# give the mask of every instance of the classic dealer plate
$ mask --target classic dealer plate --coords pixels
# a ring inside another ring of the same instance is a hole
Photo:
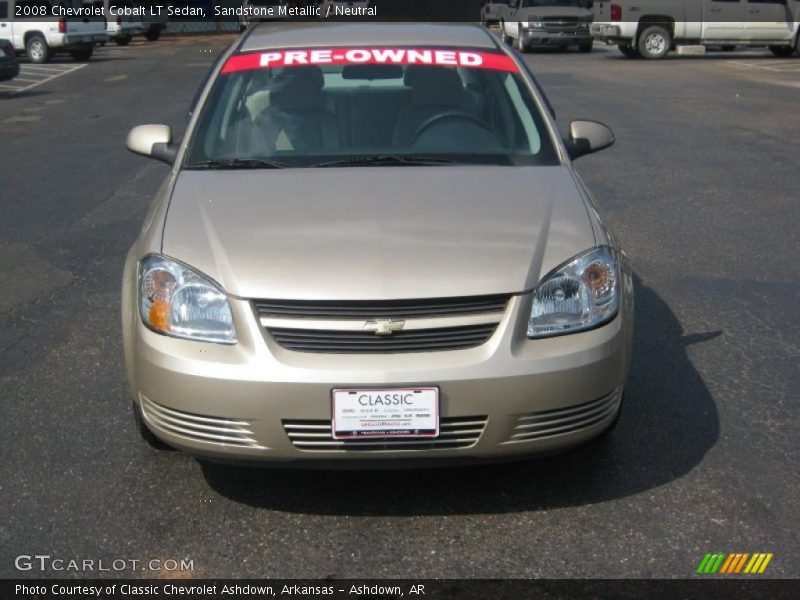
[[[332,394],[332,434],[334,439],[346,439],[368,437],[436,437],[439,433],[439,390],[435,386],[414,388],[361,389],[333,389]]]

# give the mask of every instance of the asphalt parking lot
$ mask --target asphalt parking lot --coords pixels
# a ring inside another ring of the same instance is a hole
[[[123,259],[168,168],[126,152],[124,138],[132,125],[165,122],[181,132],[188,103],[213,59],[233,37],[190,38],[99,50],[89,64],[0,98],[0,388],[4,417],[0,422],[0,496],[0,577],[43,576],[14,569],[16,555],[39,553],[78,559],[192,559],[195,570],[170,576],[359,577],[691,577],[706,552],[773,552],[769,576],[800,577],[796,499],[800,496],[800,311],[800,212],[798,194],[800,119],[800,58],[777,59],[759,50],[653,62],[626,60],[602,46],[590,55],[546,51],[527,56],[564,125],[572,118],[595,118],[614,128],[618,144],[609,150],[580,160],[579,171],[594,192],[598,209],[629,254],[637,275],[636,352],[620,427],[608,438],[565,455],[509,465],[429,471],[359,472],[272,471],[209,465],[177,453],[159,453],[143,445],[133,427],[122,360],[119,317],[119,292]]]

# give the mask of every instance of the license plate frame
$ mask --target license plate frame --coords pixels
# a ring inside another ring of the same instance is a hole
[[[413,438],[437,438],[440,432],[440,390],[438,386],[412,386],[394,387],[389,386],[377,388],[335,388],[331,390],[331,436],[337,440]],[[388,402],[392,402],[398,397],[411,404],[371,404],[369,399],[389,395]],[[367,395],[366,406],[359,401],[359,397]]]

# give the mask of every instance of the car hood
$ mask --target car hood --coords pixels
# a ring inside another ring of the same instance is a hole
[[[534,20],[544,18],[566,17],[573,18],[588,19],[593,13],[587,9],[578,7],[560,6],[552,6],[550,7],[532,7],[519,9],[515,15],[516,20],[523,19]]]
[[[218,281],[229,294],[246,298],[299,299],[388,299],[450,297],[518,292],[532,288],[545,273],[596,243],[586,207],[568,167],[476,167],[379,167],[230,171],[183,171],[176,180],[166,219],[162,244],[163,253],[184,262]]]

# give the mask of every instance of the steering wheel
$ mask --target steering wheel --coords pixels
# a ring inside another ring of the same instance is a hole
[[[429,118],[420,125],[415,132],[413,137],[414,143],[424,133],[433,126],[447,120],[461,120],[468,121],[486,131],[491,133],[487,125],[477,117],[467,112],[459,111],[449,111],[437,114]]]

